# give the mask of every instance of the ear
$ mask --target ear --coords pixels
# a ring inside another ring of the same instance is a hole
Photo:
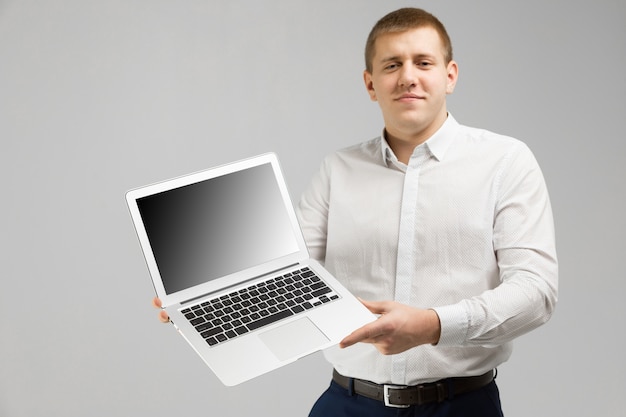
[[[372,76],[370,72],[366,70],[365,70],[363,74],[364,81],[366,89],[372,101],[377,101],[377,99],[375,91],[373,85]]]
[[[447,78],[448,82],[446,88],[446,94],[452,94],[454,90],[456,83],[458,79],[458,64],[453,60],[448,63],[447,68]]]

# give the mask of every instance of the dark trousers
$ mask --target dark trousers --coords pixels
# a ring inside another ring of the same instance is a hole
[[[309,417],[453,417],[503,417],[497,384],[493,381],[484,387],[474,391],[455,396],[440,403],[431,403],[403,409],[386,407],[382,402],[351,393],[333,381],[330,386],[317,401],[310,412]]]

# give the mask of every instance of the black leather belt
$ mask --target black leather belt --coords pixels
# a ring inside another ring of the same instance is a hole
[[[490,383],[494,378],[494,374],[491,370],[483,375],[470,377],[454,377],[415,386],[401,386],[385,384],[383,385],[363,380],[345,377],[333,369],[333,380],[342,387],[355,393],[375,400],[382,401],[388,407],[406,408],[411,406],[435,402],[441,402],[456,395],[473,391],[483,387]]]

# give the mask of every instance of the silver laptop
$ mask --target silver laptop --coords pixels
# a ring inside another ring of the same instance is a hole
[[[314,352],[334,345],[355,329],[376,318],[326,270],[309,256],[276,155],[270,153],[129,191],[126,196],[129,208],[156,292],[175,327],[225,385],[235,385],[285,365]]]

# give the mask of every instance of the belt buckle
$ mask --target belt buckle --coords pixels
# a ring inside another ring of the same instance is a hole
[[[389,390],[392,389],[400,389],[407,388],[407,386],[397,385],[392,385],[384,384],[383,387],[383,396],[384,404],[386,407],[397,408],[408,408],[411,406],[407,404],[392,404],[389,399],[390,395]]]

